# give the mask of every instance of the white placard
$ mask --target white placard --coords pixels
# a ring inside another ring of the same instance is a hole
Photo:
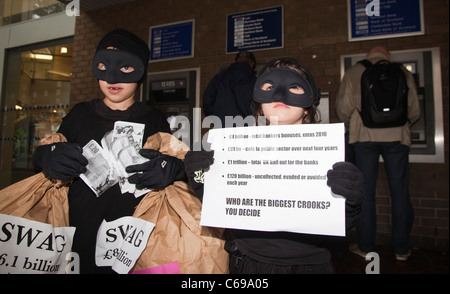
[[[327,172],[336,162],[344,161],[345,148],[344,141],[344,124],[319,124],[276,126],[266,126],[214,129],[209,132],[208,139],[214,152],[214,163],[205,174],[205,182],[201,224],[206,226],[267,231],[285,231],[312,234],[345,236],[345,199],[332,193],[327,184]]]
[[[54,228],[52,225],[23,218],[2,214],[0,214],[0,274],[60,274],[71,273],[68,267],[70,260],[70,255],[75,227],[60,227]],[[79,269],[77,264],[77,272]]]

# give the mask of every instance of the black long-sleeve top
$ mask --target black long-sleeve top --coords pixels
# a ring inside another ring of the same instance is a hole
[[[72,250],[80,255],[81,273],[106,273],[111,272],[111,268],[103,268],[95,266],[95,258],[96,238],[98,229],[103,220],[112,221],[124,216],[131,216],[142,198],[137,198],[132,194],[128,193],[122,194],[118,184],[110,188],[98,198],[80,178],[75,178],[69,189],[68,195],[69,205],[69,218],[70,226],[76,227]],[[79,144],[81,148],[92,139],[96,140],[100,145],[103,137],[108,131],[112,130],[116,121],[125,121],[145,124],[144,141],[150,136],[158,132],[170,132],[169,125],[161,113],[140,102],[136,102],[125,111],[113,110],[106,106],[102,100],[95,99],[90,101],[80,103],[74,106],[70,112],[64,117],[58,132],[64,135],[69,142]]]

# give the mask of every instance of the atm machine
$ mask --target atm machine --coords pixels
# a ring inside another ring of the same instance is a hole
[[[440,56],[439,48],[426,48],[422,49],[417,49],[397,51],[391,51],[391,60],[402,64],[411,72],[415,79],[421,111],[421,119],[413,125],[411,129],[411,141],[410,162],[444,162],[444,153],[443,114]],[[344,74],[345,70],[360,60],[366,58],[366,54],[357,54],[351,55],[341,56],[341,79]]]
[[[185,143],[191,146],[193,138],[193,110],[199,98],[198,90],[198,69],[191,69],[187,70],[172,71],[153,73],[149,73],[147,79],[147,86],[145,92],[145,99],[146,103],[158,109],[167,119],[171,127],[172,133]]]

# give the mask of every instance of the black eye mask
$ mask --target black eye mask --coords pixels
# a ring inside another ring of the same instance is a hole
[[[314,101],[314,92],[309,82],[299,72],[286,68],[276,68],[262,74],[257,80],[254,88],[253,99],[258,102],[263,103],[271,103],[275,101],[280,101],[287,105],[305,108],[310,107]],[[289,90],[296,87],[303,89],[304,93],[302,94],[295,94]],[[268,83],[274,87],[266,92],[260,88],[266,83]]]
[[[140,58],[133,54],[122,50],[102,49],[97,51],[96,55],[94,57],[92,65],[92,70],[93,74],[97,79],[105,81],[110,84],[121,83],[132,83],[139,82],[143,76],[145,71],[145,68]],[[135,70],[126,74],[120,70],[124,67],[131,67]],[[99,63],[105,64],[105,69],[101,71],[98,67]]]

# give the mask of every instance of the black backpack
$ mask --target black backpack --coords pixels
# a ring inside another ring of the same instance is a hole
[[[408,89],[405,74],[401,68],[401,64],[385,60],[381,60],[374,64],[367,60],[358,61],[367,68],[363,73],[361,79],[361,110],[360,114],[364,125],[369,128],[384,128],[401,126],[405,124],[408,118],[407,111]]]

